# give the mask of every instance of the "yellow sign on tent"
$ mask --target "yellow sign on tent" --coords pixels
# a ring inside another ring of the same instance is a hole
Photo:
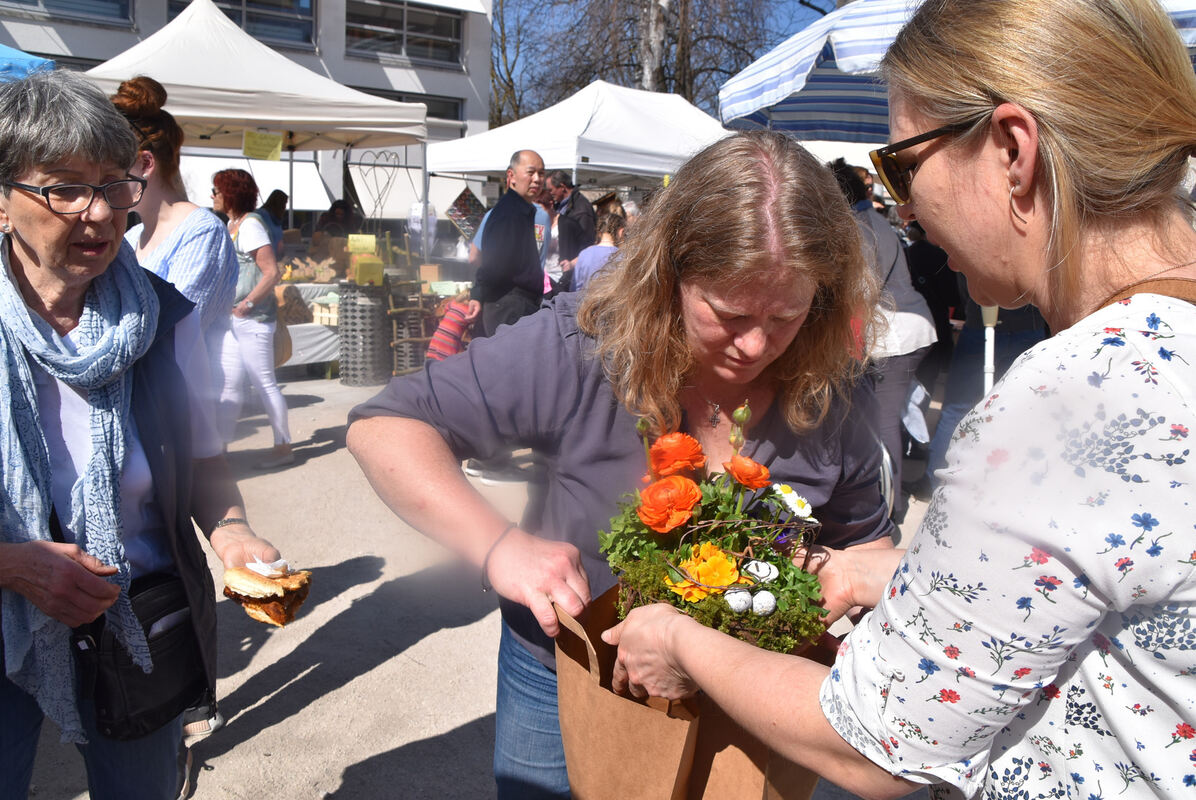
[[[348,252],[356,254],[374,254],[377,250],[376,237],[372,234],[350,234],[348,237],[348,243],[347,248]]]
[[[273,161],[279,161],[281,157],[282,142],[283,138],[281,134],[247,130],[243,133],[243,141],[242,152],[245,157]]]

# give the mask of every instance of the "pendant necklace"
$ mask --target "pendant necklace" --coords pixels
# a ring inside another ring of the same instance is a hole
[[[711,408],[711,413],[708,419],[711,428],[716,430],[720,422],[721,406],[699,394],[699,395]]]

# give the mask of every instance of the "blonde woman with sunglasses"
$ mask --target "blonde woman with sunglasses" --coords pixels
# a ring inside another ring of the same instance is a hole
[[[621,646],[615,686],[668,698],[702,690],[780,752],[865,797],[895,797],[931,783],[936,797],[1179,797],[1196,787],[1196,535],[1189,433],[1196,419],[1196,232],[1183,183],[1196,147],[1196,75],[1170,19],[1154,0],[926,0],[902,30],[882,63],[889,89],[892,144],[874,153],[874,164],[906,220],[917,220],[946,251],[979,303],[1014,308],[1030,302],[1042,311],[1054,336],[1025,353],[958,427],[923,525],[904,552],[823,551],[821,573],[828,607],[875,606],[847,636],[833,668],[752,649],[660,606],[637,610],[606,637]]]

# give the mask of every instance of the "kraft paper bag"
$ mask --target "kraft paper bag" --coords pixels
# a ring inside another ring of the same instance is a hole
[[[614,694],[610,688],[616,650],[603,642],[599,635],[617,622],[617,585],[596,600],[576,619],[556,608],[563,629],[556,641],[559,714],[572,795],[577,800],[723,800],[809,800],[819,777],[779,756],[737,724],[704,695],[676,702],[651,697],[644,701]]]

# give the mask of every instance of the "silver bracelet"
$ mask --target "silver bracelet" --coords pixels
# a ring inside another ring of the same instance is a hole
[[[247,526],[249,525],[248,520],[244,518],[232,517],[227,517],[216,522],[213,527],[213,531],[226,526],[237,524],[243,524]]]
[[[510,522],[492,543],[484,558],[481,569],[481,583],[483,592],[489,592],[492,587],[489,582],[487,576],[488,563],[492,554],[497,546],[506,536],[509,533],[517,527],[516,522]]]

